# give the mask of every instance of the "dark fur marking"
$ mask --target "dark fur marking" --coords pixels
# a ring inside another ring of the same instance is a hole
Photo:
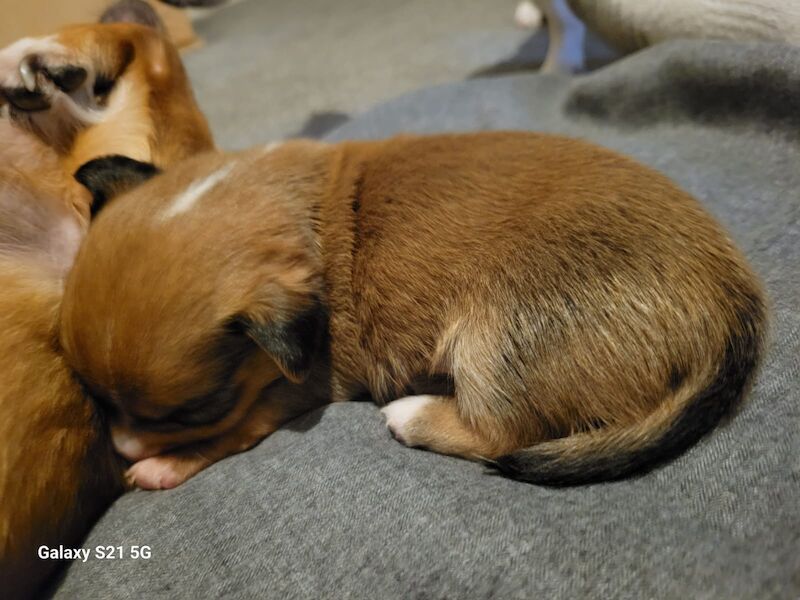
[[[694,398],[660,438],[640,449],[607,455],[585,455],[570,459],[538,450],[536,446],[487,462],[507,476],[526,482],[554,486],[580,485],[619,479],[646,472],[679,455],[712,430],[721,420],[735,411],[750,385],[758,362],[762,344],[762,331],[765,319],[765,308],[760,298],[750,295],[745,295],[739,312],[740,330],[730,336],[717,376],[711,384]]]
[[[92,193],[93,200],[90,210],[93,218],[110,199],[138,185],[151,178],[160,172],[158,168],[149,163],[141,162],[121,155],[112,155],[91,160],[80,167],[73,176]]]
[[[289,320],[266,323],[255,323],[245,319],[241,321],[245,331],[258,345],[263,350],[269,354],[287,374],[299,380],[304,379],[310,370],[314,359],[321,347],[326,329],[327,320],[320,305],[316,303],[313,307]]]
[[[678,389],[683,383],[686,377],[685,371],[675,366],[673,366],[668,379],[668,385],[670,389],[674,391]]]
[[[93,91],[94,95],[104,97],[108,95],[111,91],[115,85],[115,81],[111,78],[102,75],[98,75],[95,81]]]

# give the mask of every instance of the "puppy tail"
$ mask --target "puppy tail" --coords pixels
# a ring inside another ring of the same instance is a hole
[[[642,421],[628,426],[603,428],[542,443],[496,459],[487,463],[512,478],[531,483],[555,486],[581,485],[619,479],[649,470],[661,463],[677,456],[709,432],[724,418],[734,411],[750,385],[761,351],[766,320],[764,307],[760,298],[752,297],[752,310],[740,320],[736,332],[731,334],[715,373],[702,384],[687,380]]]

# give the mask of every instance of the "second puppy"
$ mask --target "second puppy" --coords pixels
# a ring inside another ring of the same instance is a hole
[[[333,145],[300,141],[237,155],[197,157],[122,197],[98,218],[79,254],[65,290],[60,337],[66,356],[86,385],[110,409],[115,445],[135,463],[130,474],[144,487],[170,487],[227,453],[247,447],[308,406],[312,396],[287,383],[316,381],[322,397],[341,402],[366,393],[382,405],[394,437],[408,445],[490,462],[508,474],[533,483],[572,484],[618,478],[653,466],[687,448],[729,414],[746,391],[760,355],[766,314],[758,282],[728,237],[696,201],[659,174],[613,152],[571,139],[522,132],[418,137]],[[436,394],[419,395],[418,383],[445,382]],[[276,404],[269,385],[283,387]]]

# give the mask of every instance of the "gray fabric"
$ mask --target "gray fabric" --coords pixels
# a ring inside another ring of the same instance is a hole
[[[296,3],[283,0],[252,0],[226,7],[194,25],[205,46],[186,55],[185,61],[201,106],[210,119],[216,138],[227,148],[242,148],[289,136],[316,136],[332,130],[336,125],[380,102],[423,86],[463,79],[476,75],[538,68],[543,62],[548,43],[544,28],[534,32],[516,27],[512,18],[516,0],[491,1],[481,0],[337,0],[305,0]],[[584,43],[587,64],[592,67],[607,63],[616,54],[589,32]]]
[[[148,544],[154,548],[152,560],[74,563],[56,596],[60,598],[218,597],[318,598],[796,598],[800,592],[799,435],[800,275],[797,264],[800,251],[800,49],[771,45],[687,42],[655,47],[583,78],[569,79],[530,75],[463,82],[422,90],[380,106],[338,129],[330,138],[382,137],[395,132],[512,128],[554,131],[588,138],[630,154],[668,174],[697,196],[728,227],[766,283],[774,310],[769,352],[748,403],[736,418],[672,463],[644,476],[622,482],[569,489],[548,489],[505,480],[475,464],[402,447],[390,438],[374,405],[343,403],[309,415],[270,437],[253,451],[225,460],[174,491],[155,493],[135,492],[120,499],[94,529],[84,546]]]

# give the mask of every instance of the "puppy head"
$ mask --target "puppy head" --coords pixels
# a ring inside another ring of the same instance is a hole
[[[282,211],[269,218],[248,216],[248,205],[266,190],[250,179],[260,168],[213,153],[187,162],[119,197],[102,212],[91,227],[66,284],[60,322],[60,337],[65,356],[92,396],[107,407],[117,451],[134,461],[203,439],[217,437],[238,423],[265,388],[281,377],[301,382],[308,374],[325,325],[316,297],[319,285],[306,237]],[[129,169],[131,178],[140,179],[142,167],[115,161],[119,169],[112,174],[113,185],[119,187]],[[83,173],[96,194],[106,178]]]

